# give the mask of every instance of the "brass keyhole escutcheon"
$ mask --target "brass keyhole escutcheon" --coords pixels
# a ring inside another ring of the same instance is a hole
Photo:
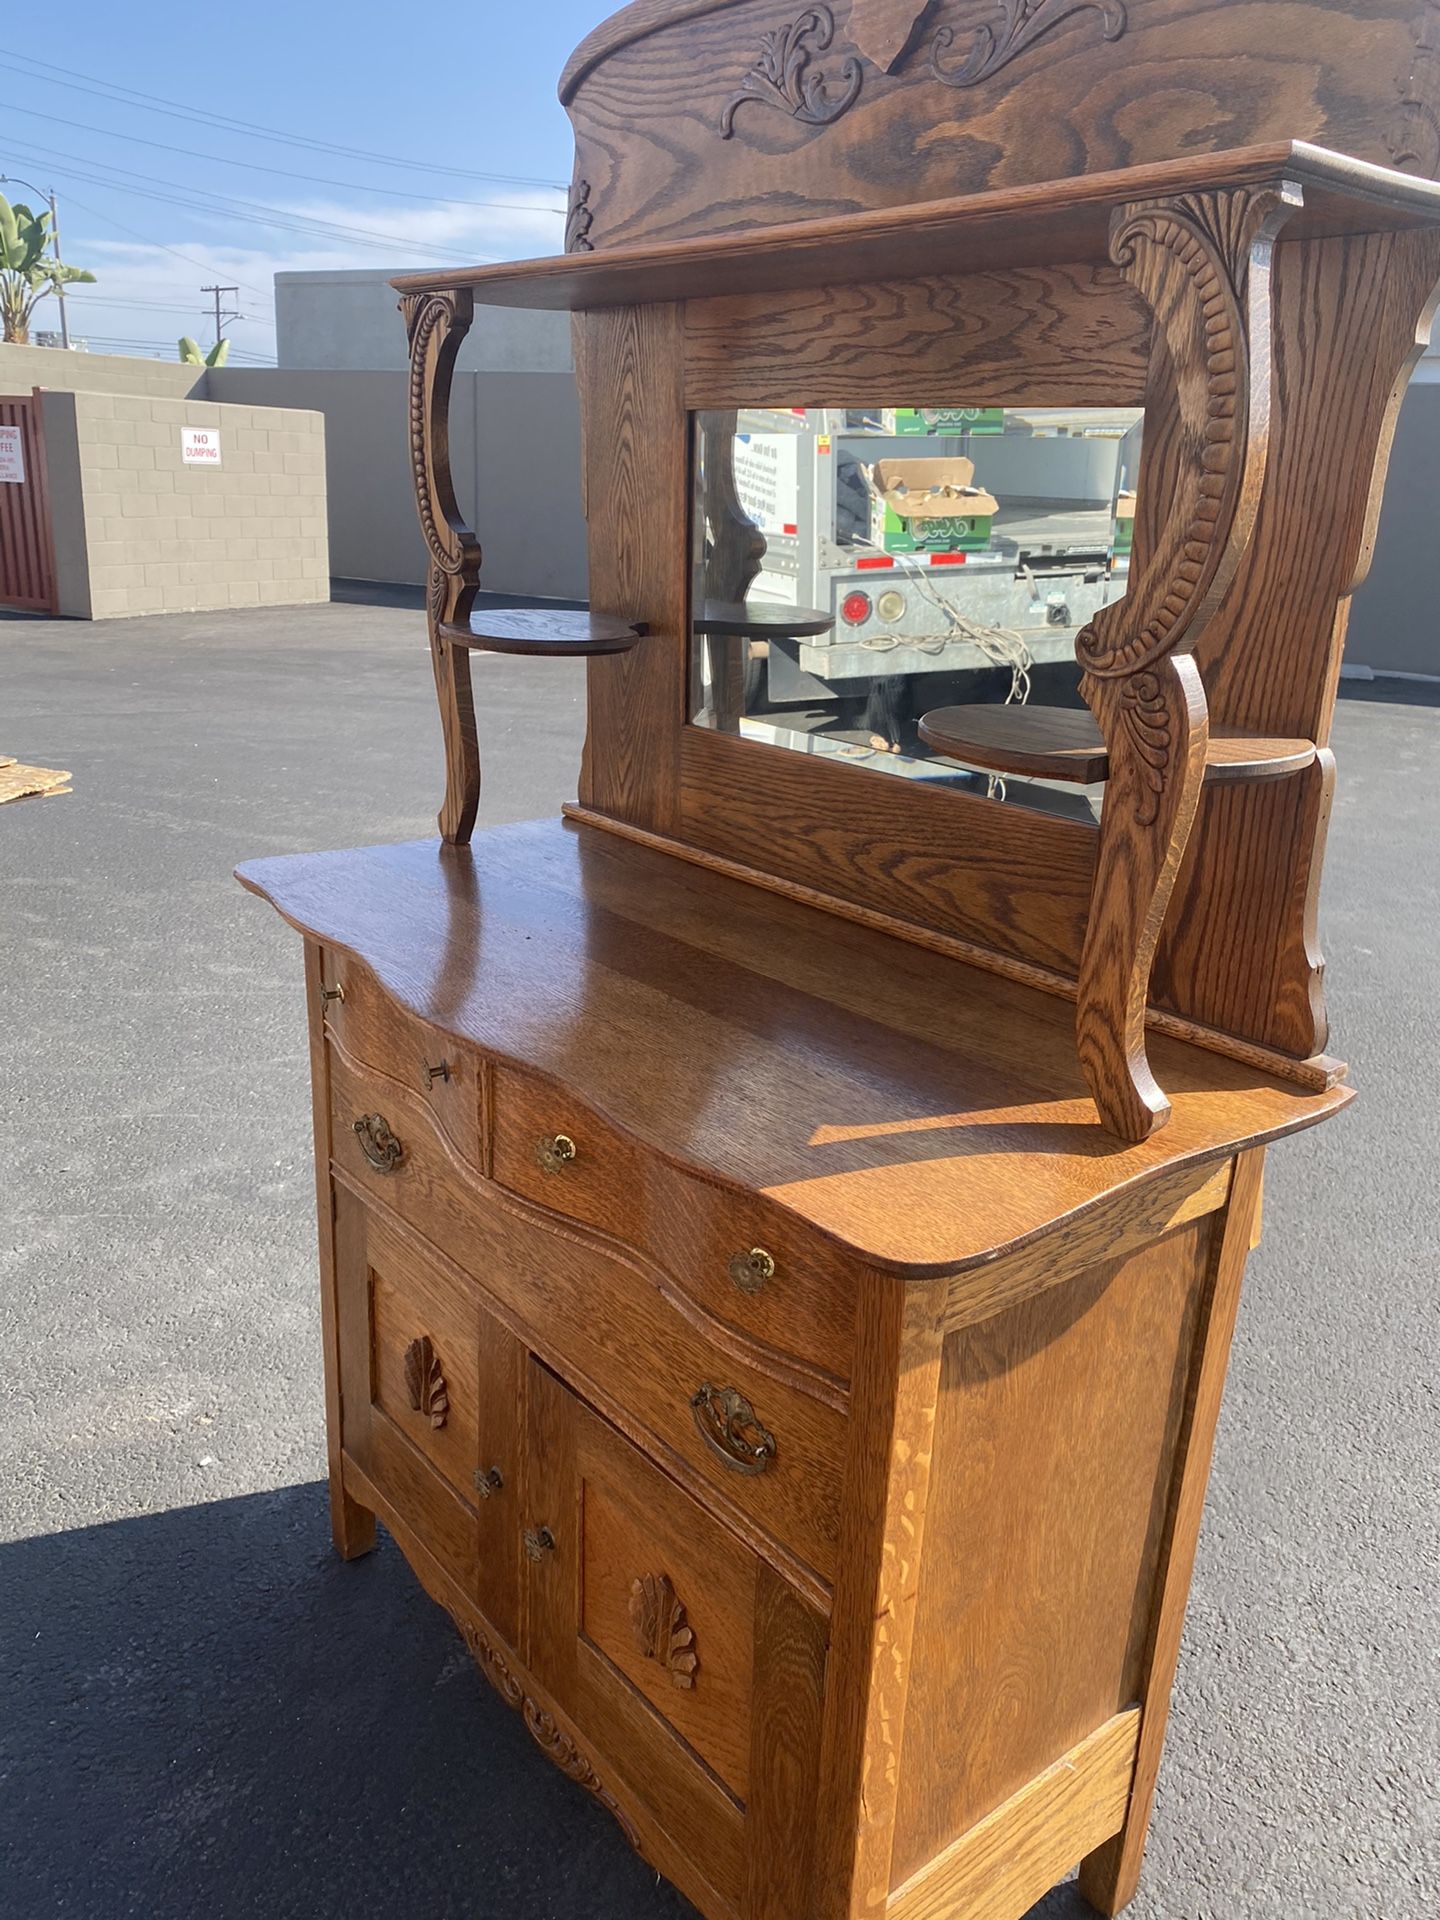
[[[473,1484],[476,1492],[481,1498],[488,1499],[503,1489],[504,1481],[501,1471],[497,1466],[488,1470],[478,1469],[473,1473]]]
[[[352,1124],[366,1161],[379,1172],[388,1174],[394,1171],[402,1159],[404,1152],[403,1144],[393,1132],[384,1116],[377,1112],[356,1119]]]
[[[550,1529],[543,1526],[538,1529],[526,1529],[522,1536],[525,1553],[532,1562],[539,1562],[555,1551],[557,1543]]]
[[[570,1136],[562,1133],[542,1139],[536,1146],[536,1161],[546,1173],[561,1171],[576,1160],[578,1151],[576,1144]]]
[[[745,1252],[738,1252],[732,1256],[728,1264],[728,1273],[733,1284],[741,1291],[752,1294],[760,1292],[776,1272],[776,1264],[772,1255],[762,1248],[754,1247]]]

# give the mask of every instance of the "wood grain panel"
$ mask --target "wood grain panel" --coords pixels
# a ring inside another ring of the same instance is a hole
[[[781,305],[770,295],[691,301],[685,309],[685,394],[689,407],[871,406],[912,401],[921,382],[927,405],[1140,405],[1144,395],[1151,324],[1148,307],[1113,267],[1084,262],[1048,268],[895,281],[848,281],[794,294]]]
[[[1134,1708],[1113,1717],[1020,1790],[892,1895],[886,1910],[887,1920],[1013,1920],[1062,1879],[1077,1859],[1115,1831],[1123,1818],[1134,1768],[1140,1716]]]
[[[697,846],[849,901],[1072,975],[1077,972],[1093,878],[1097,837],[1093,828],[962,794],[927,792],[919,784],[691,727],[683,741],[682,836]]]
[[[794,51],[802,79],[833,102],[859,82],[854,102],[827,125],[753,98],[737,110],[732,138],[721,138],[721,114],[761,52],[762,35],[783,33],[799,17],[790,0],[713,0],[708,6],[641,0],[598,29],[572,58],[561,86],[576,132],[576,179],[588,184],[589,242],[599,249],[640,239],[673,238],[906,203],[984,187],[1048,182],[1185,155],[1192,167],[1217,150],[1278,136],[1309,140],[1366,159],[1430,174],[1440,156],[1433,63],[1415,57],[1425,21],[1414,0],[1297,0],[1281,8],[1247,6],[1239,0],[1151,0],[1108,15],[1109,33],[1097,8],[1056,8],[1051,30],[991,62],[981,85],[947,88],[934,77],[930,58],[950,72],[963,65],[981,27],[1006,32],[986,0],[935,0],[889,72],[868,61],[852,70],[869,0],[836,0],[834,45],[822,50],[803,35]],[[953,43],[935,48],[941,29]]]
[[[826,1619],[768,1567],[759,1568],[755,1596],[755,1668],[751,1716],[750,1793],[746,1827],[747,1863],[746,1920],[791,1920],[809,1912],[816,1841],[815,1812],[828,1636]]]
[[[1127,1261],[1111,1262],[946,1339],[918,1607],[891,1885],[897,1888],[1065,1752],[1140,1696],[1153,1588],[1167,1516],[1172,1465],[1183,1418],[1211,1228],[1208,1218],[1189,1224]]]
[[[339,1292],[336,1205],[330,1174],[330,1110],[328,1068],[324,1038],[321,990],[326,984],[327,953],[317,942],[304,942],[304,971],[310,1063],[317,1208],[320,1308],[324,1368],[328,1494],[333,1543],[343,1559],[357,1558],[373,1548],[375,1535],[374,1516],[351,1498],[344,1485],[343,1467],[341,1322]],[[351,1268],[356,1264],[356,1254],[348,1245],[342,1252]]]
[[[813,1913],[840,1915],[878,1912],[888,1896],[898,1801],[904,1774],[917,1593],[924,1575],[937,1401],[941,1371],[943,1287],[885,1285],[862,1295],[845,1484],[846,1489],[823,1724]]]
[[[647,626],[647,635],[625,654],[592,658],[587,666],[588,728],[578,792],[584,804],[660,831],[673,825],[677,809],[679,732],[684,718],[689,506],[688,429],[683,402],[681,309],[656,305],[586,316],[575,323],[586,481],[590,604],[595,613]]]
[[[1396,414],[1422,339],[1428,336],[1440,261],[1440,236],[1379,234],[1281,244],[1276,250],[1271,290],[1274,316],[1273,423],[1266,478],[1251,544],[1196,654],[1215,724],[1328,741],[1351,593],[1368,566]],[[1319,869],[1333,786],[1333,768],[1324,763],[1294,780],[1206,792],[1151,976],[1155,1004],[1303,1058],[1328,1045],[1318,930]]]
[[[1240,1156],[1227,1214],[1208,1247],[1182,1425],[1173,1456],[1173,1472],[1157,1581],[1137,1597],[1137,1618],[1144,1618],[1147,1634],[1136,1695],[1143,1701],[1134,1784],[1123,1828],[1111,1842],[1090,1856],[1082,1866],[1081,1891],[1103,1914],[1114,1915],[1133,1897],[1138,1885],[1182,1635],[1214,1443],[1246,1261],[1258,1227],[1263,1185],[1264,1154],[1262,1150]]]

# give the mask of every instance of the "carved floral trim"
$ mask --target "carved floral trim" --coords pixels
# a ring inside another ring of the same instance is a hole
[[[588,236],[595,216],[589,205],[592,188],[587,180],[576,180],[571,188],[564,244],[566,253],[594,251],[593,246]]]
[[[411,1407],[415,1411],[428,1418],[432,1428],[438,1430],[445,1426],[448,1415],[448,1390],[440,1361],[429,1335],[422,1335],[411,1342],[404,1356],[404,1374]]]
[[[472,1620],[452,1614],[474,1660],[508,1707],[521,1712],[525,1726],[542,1751],[563,1773],[590,1792],[611,1813],[633,1849],[641,1852],[639,1839],[631,1823],[585,1755],[551,1713],[530,1696],[500,1650]]]
[[[693,1690],[699,1662],[693,1632],[684,1609],[667,1574],[638,1577],[631,1586],[629,1612],[636,1644],[645,1658],[654,1660],[667,1672],[676,1689]]]
[[[829,95],[825,75],[811,69],[812,56],[829,50],[834,38],[834,19],[828,5],[818,4],[803,11],[790,25],[762,34],[760,54],[731,99],[724,106],[720,120],[720,137],[727,140],[733,136],[735,115],[739,106],[751,100],[778,110],[807,125],[822,126],[837,120],[858,98],[864,77],[861,62],[853,56],[846,57],[840,69],[841,92]]]
[[[991,76],[1046,33],[1076,12],[1092,9],[1101,13],[1103,40],[1113,42],[1125,32],[1129,20],[1122,0],[1003,0],[1004,17],[998,31],[987,24],[976,29],[969,53],[958,68],[945,69],[939,58],[955,41],[955,30],[947,25],[938,29],[931,46],[929,68],[934,77],[951,87],[968,88]]]

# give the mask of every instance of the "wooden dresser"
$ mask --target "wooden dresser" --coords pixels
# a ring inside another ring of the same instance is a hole
[[[1405,6],[1011,6],[637,0],[580,48],[561,83],[578,149],[566,256],[399,282],[412,351],[412,443],[447,774],[438,841],[252,861],[239,875],[304,936],[312,1059],[332,1513],[339,1552],[365,1553],[379,1517],[533,1736],[710,1920],[1017,1920],[1078,1862],[1087,1899],[1114,1914],[1138,1884],[1242,1271],[1260,1228],[1263,1149],[1351,1098],[1327,1039],[1316,928],[1320,862],[1336,768],[1326,745],[1349,595],[1367,563],[1389,435],[1440,274],[1434,101]],[[477,605],[481,550],[454,497],[445,425],[451,370],[476,300],[574,310],[593,602],[587,615]],[[562,819],[481,831],[470,651],[586,656],[590,723],[576,801]],[[1047,460],[1109,475],[1096,499],[1033,478]],[[912,436],[929,466],[876,470]]]

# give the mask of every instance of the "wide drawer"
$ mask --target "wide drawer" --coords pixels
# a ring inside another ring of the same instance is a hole
[[[470,1273],[519,1322],[535,1352],[632,1431],[639,1430],[708,1485],[737,1525],[766,1533],[826,1581],[833,1582],[846,1422],[838,1408],[807,1391],[802,1376],[767,1370],[758,1356],[697,1325],[665,1297],[651,1271],[513,1204],[489,1183],[471,1178],[452,1160],[420,1099],[359,1072],[331,1052],[332,1150],[337,1167],[378,1204],[390,1208]]]
[[[736,1193],[663,1163],[591,1112],[564,1090],[517,1069],[493,1068],[493,1171],[496,1181],[543,1206],[600,1229],[659,1263],[682,1292],[735,1330],[846,1383],[852,1368],[857,1270],[843,1255],[778,1207],[758,1195]]]
[[[481,1167],[481,1055],[393,1003],[367,967],[349,955],[328,950],[321,956],[325,1027],[352,1061],[381,1074],[419,1097],[462,1156]]]

